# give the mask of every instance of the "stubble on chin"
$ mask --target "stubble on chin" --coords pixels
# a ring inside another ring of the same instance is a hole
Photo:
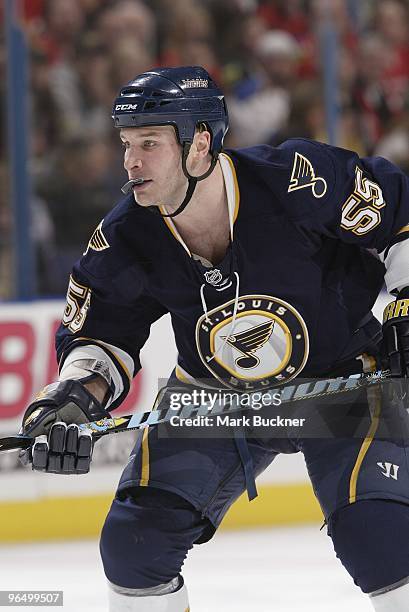
[[[134,199],[137,205],[141,206],[141,207],[145,208],[153,206],[159,206],[159,204],[145,200],[142,197],[142,201],[139,201],[136,193],[134,193]]]

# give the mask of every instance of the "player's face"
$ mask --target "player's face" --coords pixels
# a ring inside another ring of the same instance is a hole
[[[124,166],[130,179],[144,178],[144,183],[134,186],[133,191],[136,202],[142,206],[160,205],[162,204],[170,206],[178,205],[183,199],[186,191],[186,179],[181,168],[181,147],[177,140],[173,126],[154,126],[150,127],[128,128],[120,130],[120,136],[125,150],[124,155]]]

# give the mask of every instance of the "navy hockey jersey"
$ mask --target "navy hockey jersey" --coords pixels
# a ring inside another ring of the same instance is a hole
[[[121,200],[94,231],[83,258],[75,265],[69,285],[65,315],[57,335],[57,350],[61,367],[73,348],[94,347],[106,354],[123,383],[116,389],[111,409],[121,402],[129,387],[129,380],[140,369],[139,352],[149,335],[150,325],[166,313],[170,313],[178,351],[177,375],[183,380],[214,379],[239,389],[255,389],[284,382],[302,373],[307,376],[321,375],[370,348],[378,327],[369,313],[386,277],[389,290],[409,283],[407,240],[409,236],[409,187],[407,177],[392,164],[382,158],[359,158],[356,153],[303,139],[292,139],[275,148],[262,146],[224,152],[221,157],[231,215],[232,239],[223,261],[212,264],[194,256],[185,245],[172,222],[136,204],[132,194]]]

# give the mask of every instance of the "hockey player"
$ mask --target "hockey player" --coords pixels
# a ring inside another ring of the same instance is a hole
[[[76,424],[105,416],[122,402],[140,365],[139,352],[148,337],[151,323],[170,312],[179,355],[172,380],[191,385],[204,378],[240,391],[276,386],[298,376],[327,377],[369,371],[380,360],[381,346],[393,375],[406,378],[409,372],[409,186],[407,177],[384,158],[360,159],[355,153],[304,139],[291,139],[278,147],[258,146],[243,150],[222,150],[229,122],[223,94],[201,67],[158,68],[138,76],[123,88],[114,103],[113,118],[124,148],[124,165],[130,179],[123,189],[126,195],[100,223],[70,278],[64,318],[56,336],[60,369],[59,381],[45,388],[24,414],[23,431],[37,439],[25,458],[35,470],[71,474],[88,472],[93,448],[89,436],[79,433]],[[408,440],[376,439],[375,432],[382,406],[375,400],[371,427],[359,437],[297,438],[159,439],[155,426],[141,433],[125,469],[101,536],[101,555],[109,583],[110,611],[183,612],[189,609],[187,591],[179,572],[191,546],[210,540],[232,502],[247,488],[250,499],[256,495],[254,479],[279,453],[303,452],[314,489],[323,511],[337,556],[378,612],[406,612],[409,608],[409,499]],[[380,326],[370,312],[384,281],[397,300],[386,311],[383,342]],[[361,394],[351,399],[350,410],[372,402]],[[384,463],[388,461],[398,478],[385,477]]]

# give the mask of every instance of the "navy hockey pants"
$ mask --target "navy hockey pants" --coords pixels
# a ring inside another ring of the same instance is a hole
[[[254,476],[260,474],[279,453],[302,452],[315,494],[321,506],[336,553],[356,583],[365,592],[375,591],[409,576],[409,555],[406,543],[409,539],[409,435],[384,437],[392,425],[397,425],[394,431],[403,432],[408,420],[406,409],[402,413],[376,401],[369,424],[361,418],[368,410],[368,399],[364,390],[356,394],[340,397],[325,418],[325,431],[331,434],[316,438],[248,438],[248,451]],[[234,438],[160,438],[158,427],[151,427],[140,434],[120,482],[117,493],[102,532],[101,552],[106,574],[111,583],[130,588],[145,588],[168,582],[180,573],[184,559],[193,545],[210,539],[235,499],[245,491],[247,483],[243,463]],[[315,401],[313,409],[316,415],[323,406]],[[356,422],[360,427],[356,436]],[[307,401],[305,407],[307,414],[309,409]]]
[[[107,578],[114,584],[129,588],[147,588],[168,582],[178,575],[189,550],[205,536],[211,525],[190,504],[175,494],[152,488],[141,488],[116,498],[108,515],[102,532],[101,543],[101,554]],[[338,510],[330,520],[328,531],[331,536],[336,554],[359,587],[366,593],[375,591],[409,576],[409,550],[406,544],[409,540],[409,506],[386,500],[365,500]],[[274,551],[273,534],[271,544]]]

